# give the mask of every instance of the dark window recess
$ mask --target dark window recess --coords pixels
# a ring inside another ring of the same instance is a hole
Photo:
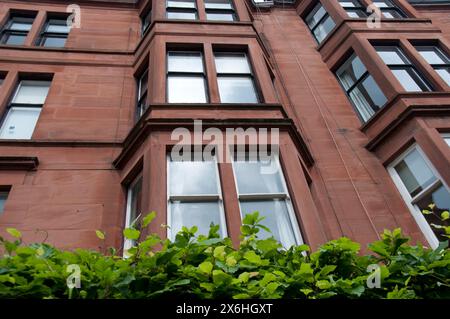
[[[137,82],[138,91],[137,110],[136,115],[138,120],[141,117],[146,110],[148,106],[147,100],[148,98],[148,78],[149,74],[148,72],[148,68],[147,68],[138,79]]]
[[[141,18],[141,27],[142,25],[141,32],[142,36],[144,35],[149,28],[151,24],[151,20],[152,12],[150,8]]]
[[[9,195],[9,191],[7,190],[0,190],[0,215],[4,212],[4,208],[8,197]]]

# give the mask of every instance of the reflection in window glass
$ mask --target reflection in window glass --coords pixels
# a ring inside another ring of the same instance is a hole
[[[381,90],[360,59],[355,53],[336,71],[336,75],[343,88],[357,110],[359,116],[364,122],[371,118],[375,112],[386,104],[387,100],[384,94]]]
[[[188,227],[197,226],[198,230],[197,235],[207,235],[209,231],[211,223],[219,225],[222,236],[226,236],[226,229],[217,163],[215,159],[192,160],[172,158],[169,154],[167,163],[168,177],[168,200],[169,238],[174,239],[177,232],[181,230],[183,226]]]
[[[272,234],[262,231],[259,234],[260,238],[274,237],[286,248],[298,244],[301,240],[297,227],[297,223],[286,187],[282,170],[279,164],[278,157],[274,155],[263,158],[259,156],[250,156],[249,152],[246,156],[238,157],[243,154],[236,153],[234,156],[233,165],[242,217],[253,212],[258,211],[265,219],[261,223],[272,231]]]

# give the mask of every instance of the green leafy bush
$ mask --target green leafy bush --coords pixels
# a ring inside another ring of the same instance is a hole
[[[258,212],[246,216],[241,227],[242,237],[240,248],[235,250],[229,238],[221,239],[218,234],[218,226],[212,226],[208,236],[195,236],[196,227],[180,231],[173,242],[162,240],[157,235],[150,235],[140,240],[142,229],[129,229],[124,231],[125,236],[138,242],[136,247],[131,249],[129,258],[123,258],[112,248],[107,256],[99,252],[79,249],[72,251],[63,251],[46,244],[21,245],[21,233],[14,229],[7,229],[15,241],[0,240],[5,252],[0,261],[0,298],[157,298],[164,297],[231,298],[239,299],[252,298],[426,298],[450,298],[450,254],[447,243],[435,250],[419,246],[410,246],[399,229],[383,232],[382,240],[372,243],[368,248],[375,254],[364,256],[359,255],[360,245],[346,238],[330,241],[319,248],[316,252],[310,253],[307,244],[284,250],[275,239],[257,239],[257,233],[263,227]],[[79,266],[81,288],[68,288],[69,265]],[[152,212],[141,221],[142,228],[147,227],[154,217]],[[379,278],[379,287],[369,288],[368,282],[376,283]],[[98,239],[103,241],[105,234],[97,230]],[[367,270],[376,269],[373,273]]]

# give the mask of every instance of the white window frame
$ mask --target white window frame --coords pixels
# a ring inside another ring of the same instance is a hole
[[[143,183],[143,176],[142,172],[140,173],[139,173],[127,187],[126,213],[125,225],[124,229],[128,228],[137,220],[141,217],[142,213],[142,212],[137,215],[135,220],[131,220],[132,201],[132,197],[133,193],[132,191],[135,185],[136,185],[141,179]],[[124,256],[126,255],[126,251],[131,248],[135,246],[135,245],[134,241],[130,239],[124,238],[123,249]]]
[[[228,235],[226,219],[224,208],[223,197],[220,175],[219,170],[219,164],[217,160],[217,155],[213,155],[213,161],[215,165],[216,179],[218,194],[183,195],[171,195],[170,192],[170,160],[171,162],[170,151],[166,156],[166,166],[167,172],[166,176],[167,204],[167,225],[170,227],[167,227],[167,238],[173,241],[176,234],[172,234],[172,228],[171,230],[172,221],[171,210],[172,206],[171,203],[175,201],[188,202],[216,202],[219,204],[220,232],[222,238],[226,238]]]
[[[426,239],[432,248],[437,248],[439,244],[439,240],[434,233],[432,228],[429,224],[419,208],[416,204],[421,199],[435,190],[440,186],[444,186],[449,192],[449,188],[419,145],[414,144],[394,160],[388,167],[388,171],[397,187],[397,188]],[[394,167],[399,164],[406,156],[410,154],[413,150],[417,150],[422,157],[424,161],[436,178],[436,180],[414,197],[411,197],[406,187]]]
[[[235,161],[232,150],[230,153],[233,173],[234,181],[236,188],[237,193],[241,219],[241,223],[244,217],[243,212],[241,205],[241,201],[264,200],[271,200],[280,199],[285,201],[288,212],[289,221],[290,221],[294,234],[295,241],[298,246],[304,244],[303,238],[300,231],[299,222],[296,216],[292,203],[288,188],[286,182],[284,172],[280,163],[278,154],[273,160],[275,160],[276,166],[281,178],[282,185],[284,192],[282,193],[274,193],[242,194],[240,193],[239,188],[235,167]]]

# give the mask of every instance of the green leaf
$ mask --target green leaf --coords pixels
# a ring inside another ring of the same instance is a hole
[[[15,238],[21,238],[22,236],[21,232],[14,228],[7,228],[6,230],[9,234]]]
[[[125,228],[123,232],[125,238],[132,240],[138,240],[140,236],[140,231],[139,231],[135,229],[129,228]]]
[[[441,213],[441,217],[443,221],[450,219],[450,213],[449,211],[445,211]]]
[[[154,211],[152,211],[152,212],[148,214],[144,217],[142,221],[142,225],[144,228],[146,227],[153,221],[156,216],[156,212]]]
[[[213,281],[216,286],[227,284],[230,282],[231,282],[232,278],[231,276],[225,273],[221,270],[213,270]]]
[[[324,290],[328,289],[332,287],[332,284],[327,280],[320,280],[316,282],[316,286],[320,289]]]
[[[207,261],[208,262],[204,262],[199,265],[198,268],[201,272],[210,275],[213,269],[213,264],[211,262]]]
[[[257,255],[254,251],[249,251],[244,254],[244,258],[250,262],[256,265],[261,265],[262,263],[261,257]]]
[[[219,246],[214,249],[214,253],[213,254],[214,258],[221,260],[224,260],[225,258],[226,253],[225,250],[226,246]]]
[[[234,258],[236,257],[230,256],[226,258],[226,265],[230,267],[234,267],[237,263],[236,259]]]
[[[98,230],[96,230],[96,235],[99,239],[103,240],[105,239],[105,235],[102,231]]]

